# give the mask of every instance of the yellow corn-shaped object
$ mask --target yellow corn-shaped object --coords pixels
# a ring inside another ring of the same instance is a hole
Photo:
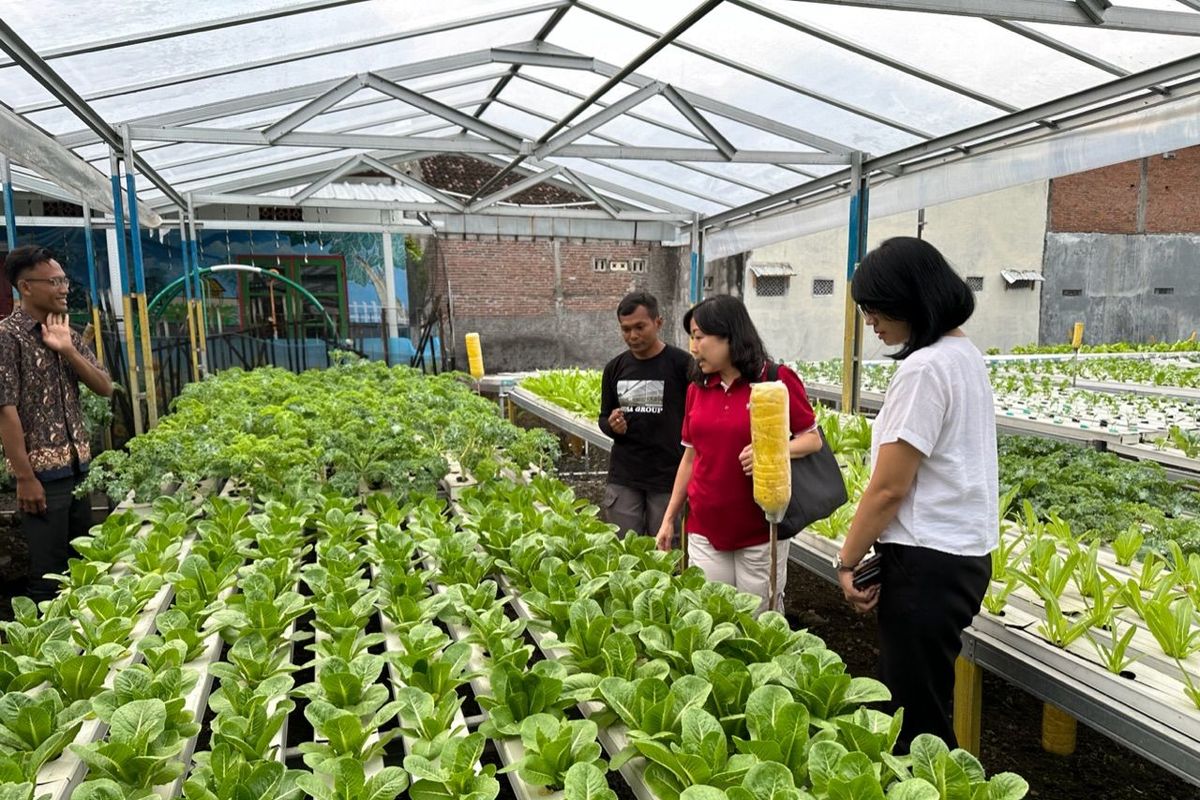
[[[474,332],[466,334],[465,340],[468,359],[469,371],[472,377],[477,380],[482,379],[485,375],[479,334]]]
[[[791,469],[788,443],[791,439],[788,391],[784,383],[776,381],[753,384],[751,389],[750,414],[753,455],[753,487],[755,500],[770,521],[777,522],[783,518],[791,497]]]

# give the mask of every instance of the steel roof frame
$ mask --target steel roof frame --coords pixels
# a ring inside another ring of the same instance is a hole
[[[494,155],[509,155],[501,170],[466,200],[467,207],[512,188],[494,191],[500,179],[526,161],[541,170],[519,182],[550,180],[578,189],[581,182],[637,204],[672,205],[616,184],[565,170],[537,156],[580,158],[723,205],[729,204],[613,164],[609,160],[642,159],[661,161],[761,193],[764,189],[683,162],[761,160],[777,164],[807,157],[820,164],[845,164],[853,148],[638,74],[638,67],[670,45],[753,77],[922,139],[916,144],[864,161],[867,170],[900,172],[1049,134],[1056,116],[1071,120],[1126,113],[1136,106],[1114,101],[1131,92],[1157,93],[1164,103],[1172,99],[1164,85],[1188,77],[1191,58],[1132,75],[1103,59],[1020,24],[1031,22],[1200,37],[1200,15],[1187,11],[1165,11],[1115,6],[1105,0],[805,0],[813,2],[981,18],[1118,77],[1116,81],[1024,110],[904,61],[873,52],[848,38],[763,7],[755,0],[727,1],[761,17],[1001,111],[1006,115],[940,137],[680,40],[682,33],[723,1],[705,0],[669,30],[661,33],[581,0],[554,0],[327,47],[277,55],[261,61],[78,95],[34,52],[0,65],[0,70],[20,61],[60,102],[17,108],[23,114],[65,105],[87,122],[91,130],[66,133],[58,141],[71,146],[119,141],[118,130],[93,111],[87,101],[196,81],[237,72],[534,14],[549,14],[531,42],[471,52],[258,94],[125,121],[133,139],[181,142],[200,140],[249,147],[194,162],[231,157],[275,145],[326,148],[343,156],[321,173],[309,165],[245,177],[254,186],[274,185],[299,170],[307,180],[319,180],[341,165],[376,157],[384,167],[392,160],[454,149],[495,162]],[[353,132],[389,124],[389,120],[330,133],[298,130],[320,115],[387,101],[344,102],[366,85],[483,137],[390,136]],[[617,66],[545,43],[559,21],[576,8],[654,38],[654,42],[626,65]],[[576,106],[533,142],[481,120],[486,109],[496,102],[546,120],[547,116],[507,100],[502,92],[516,77],[580,99]],[[130,46],[349,4],[360,0],[310,0],[295,7],[232,16],[189,27],[179,26],[46,51],[45,57],[56,58]],[[428,97],[435,87],[416,92],[400,82],[486,65],[509,64],[508,73],[456,81],[458,85],[497,80],[471,114]],[[793,200],[844,182],[846,169],[818,177],[797,169],[812,180],[703,220],[705,228],[723,225],[743,217],[790,206]],[[595,130],[623,115],[706,142],[709,148],[631,146]],[[814,154],[771,151],[738,151],[702,111],[824,151]],[[305,104],[260,131],[189,128],[192,123],[298,102]],[[525,65],[589,70],[607,79],[588,96],[517,72]],[[639,101],[660,93],[697,129],[695,134],[633,111]],[[135,152],[138,169],[177,205],[182,197]],[[637,90],[623,100],[601,103],[602,95],[623,82]],[[574,141],[590,134],[612,144],[582,146]],[[1187,9],[1200,10],[1200,0],[1178,0]],[[281,160],[280,165],[312,156],[307,154]]]

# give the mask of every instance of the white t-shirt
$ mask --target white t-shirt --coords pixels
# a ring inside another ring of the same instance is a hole
[[[980,352],[967,337],[945,336],[934,344],[920,349],[898,364],[872,431],[872,468],[876,463],[880,446],[902,440],[923,454],[914,482],[894,519],[879,538],[881,542],[919,546],[953,554],[972,556],[986,555],[998,545],[999,530],[997,449],[994,402],[987,368]]]

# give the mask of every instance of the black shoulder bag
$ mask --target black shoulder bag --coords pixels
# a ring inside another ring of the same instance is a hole
[[[783,519],[778,526],[778,539],[788,539],[814,522],[827,518],[848,501],[848,495],[840,467],[832,450],[818,425],[817,430],[823,443],[820,450],[807,456],[791,459],[791,495],[789,504]],[[767,380],[773,381],[778,379],[779,366],[775,364],[768,364],[766,371]]]

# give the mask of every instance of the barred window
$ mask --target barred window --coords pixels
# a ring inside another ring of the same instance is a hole
[[[976,293],[983,291],[984,279],[982,276],[970,276],[966,278],[966,283],[971,290]]]
[[[82,206],[68,201],[46,200],[43,203],[43,216],[52,217],[83,217],[83,212]]]
[[[832,296],[834,293],[834,279],[817,278],[813,280],[812,287],[812,292],[813,296]]]
[[[790,280],[789,276],[764,276],[756,276],[755,283],[756,295],[760,297],[781,297],[786,295],[788,290]]]
[[[1062,289],[1062,296],[1067,297],[1077,297],[1082,295],[1082,289]]]

